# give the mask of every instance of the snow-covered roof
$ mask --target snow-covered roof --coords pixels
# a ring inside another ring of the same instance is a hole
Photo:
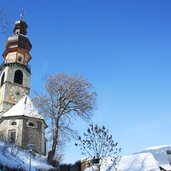
[[[147,149],[137,153],[122,156],[117,166],[117,169],[120,171],[160,171],[160,168],[162,168],[168,171],[171,171],[171,166],[169,163],[169,159],[166,153],[166,151],[171,149],[171,147],[167,145],[161,145],[163,146],[159,146],[147,148]],[[107,160],[107,163],[105,163],[101,166],[101,170],[106,171],[108,171],[111,166],[112,166],[113,162],[112,160],[111,162],[110,156]],[[92,171],[91,166],[90,168],[88,168],[84,171]]]
[[[10,110],[3,114],[3,117],[18,116],[25,116],[41,119],[43,119],[43,117],[42,117],[34,106],[32,102],[28,96],[26,96],[22,98],[18,103],[13,106]]]

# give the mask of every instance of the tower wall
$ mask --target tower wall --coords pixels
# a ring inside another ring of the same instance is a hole
[[[30,86],[30,69],[29,64],[28,64],[31,59],[30,53],[29,53],[32,47],[32,46],[26,34],[27,34],[27,25],[25,21],[20,20],[15,22],[14,33],[12,36],[9,36],[6,42],[6,48],[3,54],[4,60],[4,62],[0,69],[1,73],[0,78],[0,118],[4,112],[5,112],[15,104],[24,96],[29,94]]]
[[[15,85],[14,80],[14,75],[17,70],[21,70],[23,74],[23,82],[22,86],[25,87],[29,88],[30,86],[30,74],[27,70],[26,72],[26,69],[16,64],[11,64],[11,66],[7,66],[3,68],[2,73],[0,79],[1,80],[3,73],[5,73],[4,82],[5,84],[5,82],[14,83]]]
[[[26,69],[22,67],[17,65],[18,64],[12,64],[11,66],[7,66],[3,68],[0,80],[1,81],[0,84],[1,85],[0,90],[0,116],[5,112],[9,110],[13,105],[25,95],[29,95],[30,87],[30,74]],[[19,70],[23,73],[23,82],[22,84],[18,84],[14,82],[14,77],[15,73],[18,69]],[[20,87],[21,90],[22,88],[23,95],[22,95],[16,99],[13,97],[16,92],[17,94],[17,90],[14,89],[17,89],[12,87]],[[5,74],[4,77],[4,83],[2,83],[2,78],[3,74]]]

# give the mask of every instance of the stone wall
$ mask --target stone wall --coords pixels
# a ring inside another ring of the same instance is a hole
[[[45,154],[45,149],[41,147],[44,147],[45,139],[43,135],[42,137],[42,135],[44,131],[42,129],[42,124],[44,124],[43,121],[36,119],[31,118],[33,119],[31,119],[24,119],[23,124],[23,133],[22,146],[26,148],[27,148],[28,143],[29,144],[34,144],[35,146],[34,150],[41,154]],[[36,125],[34,126],[29,126],[29,123],[33,123]]]
[[[21,119],[14,119],[16,118],[12,119],[8,118],[4,120],[3,120],[1,124],[0,123],[0,128],[1,132],[3,135],[2,140],[7,141],[9,141],[9,137],[8,132],[11,130],[15,130],[16,132],[16,145],[21,146],[22,144],[22,136],[23,120]],[[12,122],[16,122],[18,124],[14,125],[11,125]]]
[[[9,141],[9,133],[7,132],[11,131],[9,130],[16,131],[16,139],[15,144],[22,147],[27,149],[28,148],[28,144],[34,144],[35,146],[34,150],[39,153],[45,155],[46,150],[45,141],[44,129],[45,129],[44,123],[42,120],[33,118],[25,117],[23,116],[22,118],[14,117],[12,118],[8,117],[5,119],[1,119],[0,128],[0,139],[5,141]],[[18,124],[14,125],[9,124],[13,121],[14,121]],[[33,126],[29,126],[29,123],[33,123],[35,125]]]

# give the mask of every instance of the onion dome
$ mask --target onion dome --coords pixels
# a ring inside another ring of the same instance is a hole
[[[15,25],[13,30],[14,34],[11,36],[9,36],[6,42],[6,49],[4,53],[3,54],[4,58],[8,52],[15,51],[16,49],[20,49],[26,52],[29,52],[31,50],[32,46],[27,36],[26,37],[27,31],[27,25],[25,21],[21,20],[17,21],[16,20]]]

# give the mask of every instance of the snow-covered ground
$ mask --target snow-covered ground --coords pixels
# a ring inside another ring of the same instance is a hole
[[[171,170],[171,166],[169,165],[169,161],[168,157],[166,154],[166,150],[171,150],[171,146],[157,146],[159,147],[154,147],[148,148],[143,151],[136,153],[124,156],[122,156],[120,161],[117,167],[119,171],[160,171],[159,167],[165,168],[167,170]],[[3,163],[3,165],[7,166],[11,168],[21,168],[24,170],[29,170],[30,154],[28,151],[19,149],[20,148],[15,147],[15,148],[11,145],[7,145],[2,142],[0,142],[0,164]],[[47,164],[45,158],[40,155],[37,155],[31,158],[31,169],[32,171],[36,171],[38,169],[42,169],[47,170],[51,168],[53,168]],[[109,158],[108,162],[108,166],[105,166],[105,165],[101,167],[101,170],[105,171],[109,171],[109,166],[113,165],[112,164],[111,160]],[[92,170],[91,168],[87,168],[86,171],[88,171]],[[114,169],[110,169],[112,170],[114,171]]]
[[[27,171],[28,169],[29,171],[30,159],[30,153],[28,151],[19,149],[19,148],[12,146],[14,145],[5,144],[4,142],[0,142],[0,164],[2,164],[10,168],[20,169],[20,168]],[[36,171],[38,169],[42,169],[47,170],[51,168],[53,168],[47,164],[45,158],[40,155],[37,154],[37,155],[31,158],[31,169],[32,171]]]
[[[161,146],[148,148],[143,151],[130,155],[124,156],[122,157],[118,167],[118,170],[125,171],[160,171],[159,166],[161,166],[164,168],[168,167],[171,171],[171,168],[169,164],[169,160],[167,155],[166,152],[168,150],[170,150],[170,146],[166,146],[168,145],[164,146]]]
[[[169,150],[171,150],[171,147],[166,145],[167,146],[161,146],[148,148],[143,151],[136,153],[128,155],[122,156],[120,161],[117,167],[118,171],[160,171],[159,167],[161,167],[169,171],[170,169],[171,171],[171,165],[170,167],[168,156],[166,155],[166,151]],[[104,166],[103,167],[102,165],[101,170],[105,171],[109,171],[109,167]],[[110,166],[112,163],[110,159],[108,161],[108,166]],[[88,171],[92,170],[93,169],[89,168],[85,170]],[[112,171],[116,170],[113,167]],[[96,170],[95,168],[94,170]]]

